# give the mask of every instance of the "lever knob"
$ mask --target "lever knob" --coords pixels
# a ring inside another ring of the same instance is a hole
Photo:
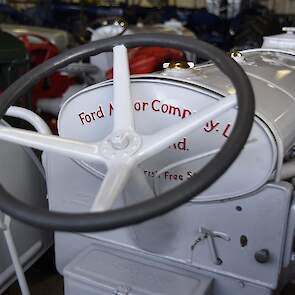
[[[260,249],[262,250],[258,250],[255,254],[255,258],[258,263],[267,263],[270,259],[270,254],[268,249]]]

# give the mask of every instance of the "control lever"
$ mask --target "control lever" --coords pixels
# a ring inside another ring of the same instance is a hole
[[[226,241],[230,241],[231,239],[229,235],[222,232],[214,231],[207,229],[203,227],[200,227],[198,232],[200,232],[198,236],[191,246],[191,263],[192,261],[192,256],[195,246],[199,243],[204,240],[207,240],[210,253],[212,261],[214,264],[218,265],[222,264],[222,261],[217,252],[216,247],[214,240],[216,238],[220,238]]]

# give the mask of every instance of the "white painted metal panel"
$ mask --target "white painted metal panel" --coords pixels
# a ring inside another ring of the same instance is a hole
[[[218,151],[229,135],[236,116],[236,110],[233,109],[216,118],[213,118],[202,127],[177,142],[159,154],[147,160],[140,165],[156,195],[173,187],[191,177],[193,173],[202,168]],[[148,80],[133,80],[132,87],[133,107],[135,114],[135,124],[137,132],[147,135],[176,123],[222,98],[221,96],[201,88],[197,88],[190,85],[182,85],[174,81],[163,81],[158,79]],[[199,200],[220,199],[242,195],[252,191],[263,185],[271,176],[277,160],[277,152],[275,142],[272,135],[262,121],[257,118],[247,144],[237,161],[231,167],[210,189],[203,193]],[[67,101],[61,110],[58,121],[59,134],[63,137],[90,142],[101,140],[112,131],[112,115],[114,111],[112,103],[112,83],[96,85],[85,89],[76,94]],[[89,171],[100,176],[106,172],[102,164],[86,163],[79,163]],[[246,182],[242,176],[248,177]],[[255,166],[255,173],[252,172]]]

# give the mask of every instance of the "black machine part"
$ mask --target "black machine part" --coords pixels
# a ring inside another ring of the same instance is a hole
[[[229,77],[236,90],[238,111],[235,125],[230,136],[216,156],[203,168],[187,181],[173,189],[157,197],[128,207],[96,213],[81,213],[75,214],[52,212],[39,208],[31,207],[13,197],[0,185],[0,210],[13,217],[31,225],[38,227],[71,232],[87,232],[104,231],[140,223],[162,215],[186,203],[206,189],[224,173],[238,156],[247,140],[253,124],[255,107],[254,92],[247,76],[238,64],[220,50],[204,42],[186,37],[167,34],[137,34],[110,38],[93,42],[74,48],[43,63],[24,75],[10,86],[0,97],[0,120],[9,107],[30,90],[33,85],[57,70],[81,59],[107,51],[111,51],[115,45],[124,45],[128,48],[156,46],[174,48],[191,52],[204,59],[211,59],[220,69],[223,73]]]

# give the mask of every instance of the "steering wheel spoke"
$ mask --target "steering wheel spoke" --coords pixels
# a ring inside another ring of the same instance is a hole
[[[114,61],[113,64],[113,93],[114,115],[114,124],[113,131],[116,132],[124,130],[129,130],[134,131],[134,121],[132,100],[131,96],[130,81],[130,77],[128,55],[127,48],[123,45],[118,45],[113,48]]]
[[[163,129],[156,133],[152,135],[144,136],[143,141],[142,147],[137,156],[137,160],[141,162],[162,151],[170,145],[174,143],[178,140],[185,136],[197,128],[201,126],[209,120],[225,112],[236,105],[236,96],[231,95],[211,104],[200,111],[183,120],[179,123]]]
[[[20,130],[17,128],[0,126],[0,139],[5,140],[10,142],[45,151],[55,152],[66,156],[81,160],[90,161],[97,161],[105,163],[105,159],[100,154],[100,143],[96,143],[94,144],[62,138],[58,136],[41,134],[33,131],[24,130]]]
[[[120,193],[122,192],[128,180],[131,171],[133,167],[133,163],[127,159],[124,161],[113,161],[108,164],[108,169],[106,174],[93,203],[91,210],[93,212],[105,211],[111,208],[111,207]]]

